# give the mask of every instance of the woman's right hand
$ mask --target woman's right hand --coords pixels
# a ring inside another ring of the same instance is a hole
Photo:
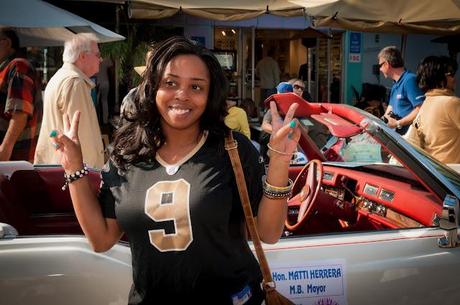
[[[64,125],[64,129],[63,133],[53,130],[50,135],[53,144],[56,148],[56,153],[60,153],[60,162],[66,173],[73,173],[83,168],[83,159],[82,152],[78,136],[78,130],[80,114],[80,110],[74,113],[71,123],[68,114],[64,114],[63,119]]]

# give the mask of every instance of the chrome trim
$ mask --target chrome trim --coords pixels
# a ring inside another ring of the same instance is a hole
[[[459,208],[459,199],[451,195],[446,195],[443,202],[443,208],[441,217],[439,221],[439,227],[446,232],[444,232],[444,236],[438,239],[438,243],[439,247],[444,248],[453,248],[459,245],[458,231],[459,215],[458,216]]]
[[[0,223],[0,240],[9,239],[13,239],[17,237],[18,233],[18,231],[12,226],[8,224],[4,223]]]

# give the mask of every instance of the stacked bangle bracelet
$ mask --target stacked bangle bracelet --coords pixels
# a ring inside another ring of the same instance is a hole
[[[89,174],[88,168],[86,164],[84,164],[83,168],[75,172],[70,174],[65,174],[64,172],[64,178],[65,180],[64,184],[62,188],[63,192],[67,188],[69,184]]]
[[[263,192],[264,196],[270,199],[282,199],[289,198],[292,194],[293,181],[290,178],[288,181],[288,185],[284,187],[273,186],[267,182],[266,178],[265,176],[263,183]]]

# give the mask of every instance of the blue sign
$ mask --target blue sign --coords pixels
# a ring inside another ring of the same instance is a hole
[[[361,51],[361,33],[353,32],[351,32],[350,35],[350,48],[349,53],[360,53]]]

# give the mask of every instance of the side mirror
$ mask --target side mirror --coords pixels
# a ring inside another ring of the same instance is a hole
[[[451,248],[456,247],[459,243],[458,235],[457,231],[459,224],[459,199],[451,195],[446,195],[446,196],[443,202],[443,207],[442,214],[439,220],[439,227],[445,231],[445,236],[438,239],[438,245],[443,248]]]
[[[16,229],[12,226],[8,224],[2,223],[0,223],[0,239],[13,239],[17,237],[18,233]]]

